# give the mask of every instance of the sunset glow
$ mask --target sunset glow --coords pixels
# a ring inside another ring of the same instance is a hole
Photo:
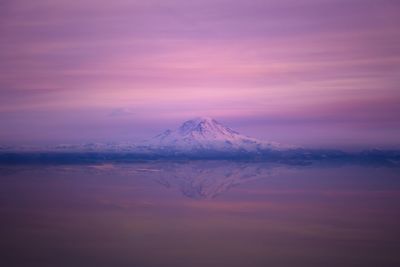
[[[55,0],[7,0],[0,3],[0,118],[2,122],[0,140],[2,144],[37,144],[76,143],[90,141],[137,141],[154,135],[171,125],[176,125],[183,120],[205,115],[214,117],[240,131],[259,138],[314,147],[398,147],[400,143],[400,88],[400,2],[386,0],[322,0],[218,1],[156,0],[137,1],[119,0],[83,0],[79,1]]]

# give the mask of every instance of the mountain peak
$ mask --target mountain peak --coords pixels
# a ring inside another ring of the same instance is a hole
[[[188,121],[195,121],[200,123],[201,122],[205,123],[206,122],[211,123],[216,122],[215,119],[214,119],[210,117],[205,116],[202,116],[194,118],[191,120]]]
[[[185,121],[181,126],[180,128],[185,127],[195,126],[202,125],[212,125],[221,124],[214,119],[210,117],[197,117],[190,120]]]
[[[230,135],[235,132],[224,126],[215,120],[209,117],[199,117],[194,119],[186,121],[180,126],[178,130],[180,134],[184,136],[196,134],[201,134],[201,136],[209,138],[215,138],[219,135]]]

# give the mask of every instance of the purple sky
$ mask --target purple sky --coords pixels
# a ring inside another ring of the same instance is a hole
[[[156,134],[165,128],[176,127],[181,121],[203,115],[210,116],[243,133],[263,139],[308,146],[343,147],[391,147],[400,146],[400,2],[393,0],[205,0],[199,1],[177,0],[144,0],[140,1],[120,0],[2,0],[0,4],[0,144],[42,144],[115,141],[136,141]]]

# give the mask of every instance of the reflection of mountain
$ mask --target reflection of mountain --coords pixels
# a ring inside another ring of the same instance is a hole
[[[195,161],[184,163],[171,163],[160,166],[160,172],[151,172],[151,176],[156,178],[157,182],[167,187],[178,188],[185,196],[196,199],[208,199],[213,198],[235,186],[254,180],[261,178],[270,177],[274,172],[271,166],[264,163],[227,162],[215,161]]]
[[[286,165],[261,162],[234,161],[216,160],[196,160],[194,161],[154,161],[126,164],[112,164],[108,163],[104,164],[84,165],[46,165],[32,169],[32,166],[27,166],[26,170],[31,172],[35,169],[39,171],[62,173],[74,173],[77,177],[88,174],[94,175],[97,177],[122,177],[137,180],[139,184],[144,181],[153,181],[167,188],[180,191],[184,196],[195,199],[211,199],[227,191],[233,187],[238,186],[259,179],[271,177],[279,172],[293,168],[293,165]],[[16,167],[11,166],[6,168],[0,168],[0,173],[5,173],[14,169]],[[25,168],[16,168],[21,171]]]

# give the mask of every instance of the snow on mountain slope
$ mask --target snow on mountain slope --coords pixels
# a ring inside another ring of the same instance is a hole
[[[148,141],[149,145],[154,148],[162,148],[185,151],[211,150],[214,151],[245,151],[252,152],[264,149],[276,149],[278,150],[288,148],[276,142],[264,142],[241,134],[225,126],[213,119],[208,117],[200,117],[184,122],[177,130],[167,130]]]

